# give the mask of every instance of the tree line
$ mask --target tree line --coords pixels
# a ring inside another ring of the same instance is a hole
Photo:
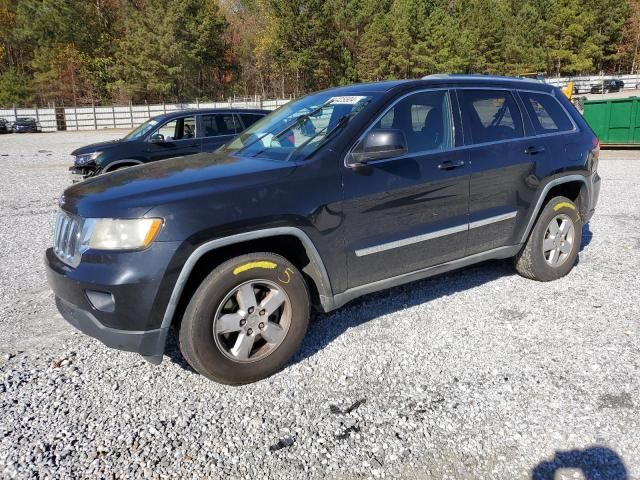
[[[538,72],[551,76],[600,73],[631,73],[637,70],[640,35],[640,0],[0,0],[0,105],[62,104],[76,105],[224,99],[232,96],[289,97],[331,86],[384,79],[413,78],[432,73],[479,73],[511,75]]]

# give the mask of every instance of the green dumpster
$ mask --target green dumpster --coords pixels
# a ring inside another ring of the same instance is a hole
[[[598,136],[602,145],[640,145],[640,97],[627,97],[629,98],[596,100],[585,101],[583,114],[586,121]]]

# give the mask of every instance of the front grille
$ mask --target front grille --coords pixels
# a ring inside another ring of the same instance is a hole
[[[54,234],[54,244],[53,248],[56,255],[60,260],[69,265],[73,266],[77,266],[77,260],[79,256],[79,245],[82,227],[80,218],[69,214],[61,210],[57,216]]]

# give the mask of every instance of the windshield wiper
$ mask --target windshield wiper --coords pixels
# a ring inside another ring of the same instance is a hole
[[[238,150],[238,154],[244,151],[269,135],[273,135],[274,138],[278,138],[297,126],[308,120],[334,101],[331,99],[310,112],[306,114],[301,115],[297,117],[295,121],[279,131],[274,134],[268,132],[256,139],[252,142]],[[268,148],[266,147],[257,152],[252,156],[256,156],[264,151]]]

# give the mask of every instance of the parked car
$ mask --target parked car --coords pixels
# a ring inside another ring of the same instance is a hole
[[[288,104],[257,123],[217,151],[135,167],[91,179],[68,188],[60,199],[53,246],[46,251],[47,276],[60,312],[72,325],[112,347],[137,352],[156,364],[161,361],[169,328],[176,328],[181,352],[193,368],[210,379],[229,384],[244,384],[267,377],[285,366],[301,345],[312,310],[329,312],[360,296],[491,259],[513,258],[518,273],[539,282],[560,279],[573,268],[580,248],[583,224],[593,216],[600,189],[598,167],[599,143],[593,132],[559,89],[543,83],[509,78],[461,75],[346,86],[315,93]]]
[[[10,133],[10,126],[6,119],[2,118],[0,118],[0,133]]]
[[[28,117],[20,117],[12,124],[11,129],[14,133],[38,133],[43,132],[40,123],[36,119]]]
[[[74,163],[70,170],[79,179],[85,178],[106,172],[163,159],[213,151],[262,118],[270,112],[263,110],[239,109],[191,110],[167,113],[150,119],[133,130],[123,138],[115,141],[96,143],[79,148],[72,152]]]
[[[591,85],[590,91],[592,94],[613,93],[618,92],[624,88],[624,82],[621,80],[610,79]]]

